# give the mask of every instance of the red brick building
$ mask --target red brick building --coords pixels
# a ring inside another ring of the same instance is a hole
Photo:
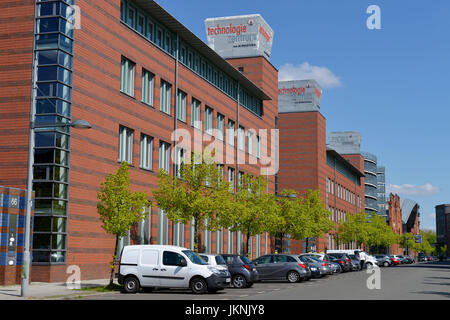
[[[225,177],[236,184],[241,173],[259,175],[262,167],[268,166],[271,147],[270,130],[274,128],[278,111],[278,71],[263,57],[251,57],[226,61],[156,3],[148,0],[58,1],[49,3],[10,0],[0,3],[0,185],[26,189],[28,134],[31,102],[36,100],[36,131],[33,187],[36,192],[31,281],[65,281],[67,265],[79,265],[83,280],[108,277],[109,265],[114,248],[114,239],[102,229],[96,207],[98,190],[106,175],[117,170],[121,161],[130,162],[131,187],[133,191],[146,191],[151,201],[151,190],[157,187],[157,170],[162,167],[174,175],[176,169],[170,155],[183,156],[181,149],[170,137],[175,129],[184,129],[192,135],[203,135],[204,139],[223,141],[235,161],[222,163]],[[191,225],[173,225],[157,207],[150,209],[150,218],[137,226],[121,243],[177,244],[192,247]],[[220,232],[206,232],[202,234],[203,249],[207,252],[242,252],[244,236],[224,230]],[[268,235],[253,237],[251,244],[253,257],[272,251]],[[93,127],[89,131],[60,126],[77,119],[87,120]],[[269,192],[275,192],[275,176],[268,176]],[[269,140],[262,139],[261,129],[269,130]],[[37,89],[33,96],[32,85],[33,73]],[[81,29],[73,29],[73,21],[80,23]],[[211,141],[202,141],[202,146],[208,145]],[[75,11],[68,5],[79,6]],[[238,156],[246,161],[236,161]]]
[[[389,197],[388,207],[389,217],[389,224],[395,234],[400,235],[404,232],[403,231],[402,212],[400,202],[400,197],[391,193]],[[391,246],[390,253],[393,254],[402,254],[403,250],[398,243]]]
[[[323,204],[331,213],[330,219],[336,223],[336,229],[322,238],[309,241],[309,248],[305,248],[305,241],[294,240],[287,244],[287,248],[293,253],[303,252],[309,250],[323,251],[327,249],[340,249],[349,248],[355,244],[337,243],[334,238],[340,220],[345,220],[347,215],[361,211],[364,207],[364,176],[362,172],[363,160],[360,155],[351,156],[353,164],[326,144],[326,120],[320,111],[320,101],[322,90],[314,80],[307,81],[293,81],[279,82],[279,112],[278,127],[280,131],[280,169],[277,178],[277,191],[280,192],[284,189],[295,189],[300,195],[305,196],[308,189],[320,189]]]

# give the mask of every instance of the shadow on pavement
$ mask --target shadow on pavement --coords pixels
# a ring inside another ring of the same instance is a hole
[[[400,266],[403,268],[427,268],[444,269],[448,269],[450,272],[450,263],[449,261],[445,261],[439,262],[441,261],[438,261],[434,262],[429,262],[423,263],[417,264],[419,263],[414,264],[404,265]]]
[[[446,292],[432,291],[421,291],[419,292],[415,292],[413,293],[420,294],[427,294],[440,295],[445,297],[450,298],[450,292]]]

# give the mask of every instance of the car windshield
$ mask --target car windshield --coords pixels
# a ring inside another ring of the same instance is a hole
[[[330,256],[341,259],[344,258],[344,254],[342,253],[332,253],[328,255],[330,255]]]
[[[320,263],[324,262],[322,261],[318,258],[310,256],[311,257],[307,257],[314,262],[322,262]]]
[[[219,256],[215,256],[216,263],[219,265],[226,265],[226,262],[222,256],[218,255]]]
[[[192,251],[190,250],[184,250],[182,251],[189,259],[189,260],[195,264],[203,265],[207,265],[208,263],[206,262],[200,257]]]
[[[243,262],[246,264],[252,264],[252,262],[245,256],[240,256],[240,258],[242,261]]]

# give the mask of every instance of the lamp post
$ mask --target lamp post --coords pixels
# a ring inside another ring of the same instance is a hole
[[[91,129],[91,124],[84,120],[77,120],[71,123],[59,124],[48,124],[36,126],[35,122],[33,120],[34,115],[32,113],[31,117],[29,139],[28,166],[27,189],[27,202],[26,215],[25,238],[25,243],[22,267],[21,286],[21,296],[25,298],[28,294],[29,278],[30,256],[31,221],[32,197],[32,183],[33,177],[34,155],[34,133],[36,128],[46,128],[67,127],[71,127],[79,129]]]

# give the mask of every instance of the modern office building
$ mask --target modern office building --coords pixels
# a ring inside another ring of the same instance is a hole
[[[385,189],[386,181],[386,171],[385,166],[379,166],[378,165],[376,175],[377,173],[377,214],[382,217],[384,217],[387,222],[388,218],[387,212],[388,208],[388,203],[386,199],[386,187]]]
[[[232,152],[232,162],[223,162],[223,175],[237,186],[238,176],[244,173],[259,175],[262,167],[271,166],[266,157],[270,157],[271,141],[262,139],[260,131],[273,129],[278,111],[278,72],[262,54],[226,60],[155,2],[150,0],[108,1],[69,0],[65,1],[27,1],[9,0],[0,6],[0,185],[25,189],[27,185],[27,162],[30,119],[30,109],[37,113],[32,120],[35,124],[33,186],[35,193],[35,211],[33,234],[31,281],[65,281],[67,265],[79,265],[82,279],[108,278],[109,265],[114,249],[114,237],[104,232],[96,208],[98,191],[107,174],[115,172],[123,160],[130,163],[131,190],[146,191],[151,201],[151,190],[157,187],[157,170],[163,169],[175,175],[177,169],[172,160],[187,154],[189,150],[172,139],[173,130],[180,129],[203,138],[198,149],[216,140]],[[155,205],[149,211],[149,218],[131,230],[121,243],[170,244],[193,247],[192,226],[173,224]],[[244,241],[242,234],[223,231],[201,233],[202,249],[207,252],[241,252]],[[267,234],[251,238],[252,255],[256,256],[273,250]],[[63,125],[78,119],[87,120],[93,127],[89,130],[80,130]],[[268,192],[274,192],[276,178],[268,176]]]
[[[435,207],[436,219],[436,231],[437,245],[442,246],[447,245],[447,256],[450,256],[450,204],[442,204]]]
[[[277,191],[280,192],[284,189],[292,189],[296,191],[303,197],[309,189],[320,189],[323,204],[331,213],[330,219],[336,223],[336,229],[327,234],[322,239],[309,239],[307,249],[304,241],[291,240],[287,252],[298,253],[307,250],[323,251],[327,249],[348,248],[354,244],[336,243],[334,236],[340,220],[345,220],[347,215],[361,211],[364,206],[364,175],[358,167],[345,159],[340,153],[326,144],[326,120],[320,109],[322,90],[316,81],[312,80],[279,81],[279,112],[278,127],[280,131],[280,169],[277,178]],[[363,158],[359,155],[354,157],[361,167]]]
[[[373,154],[366,152],[361,152],[364,159],[365,186],[365,210],[369,218],[374,213],[378,213],[377,183],[378,185],[377,174],[377,156]]]

